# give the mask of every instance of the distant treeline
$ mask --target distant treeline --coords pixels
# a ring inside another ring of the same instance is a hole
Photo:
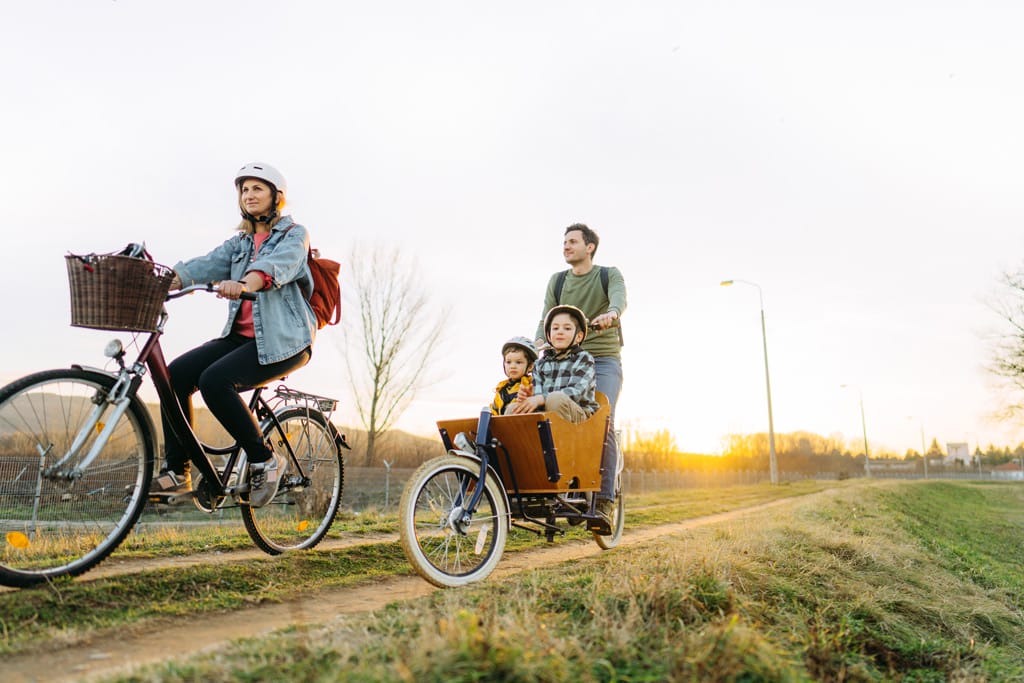
[[[674,437],[666,429],[649,434],[628,434],[623,437],[623,449],[626,454],[626,468],[636,470],[755,470],[768,468],[770,448],[768,433],[734,434],[725,437],[722,456],[686,453],[677,449]],[[864,471],[864,454],[861,447],[851,450],[840,435],[826,437],[811,432],[775,433],[775,449],[779,471],[813,474],[819,472],[851,473]],[[990,445],[985,451],[976,448],[969,462],[960,463],[965,466],[980,464],[984,467],[992,467],[1011,462],[1019,463],[1024,456],[1024,442],[1013,448]],[[872,450],[872,463],[902,463],[920,470],[923,466],[921,453],[911,448],[902,457],[890,452]],[[934,438],[926,453],[934,467],[935,459],[944,458],[945,452]]]
[[[980,459],[983,466],[996,466],[1010,462],[1020,462],[1024,456],[1024,443],[1020,443],[1014,448],[1007,447],[999,448],[990,444],[984,452],[976,447],[973,456]]]
[[[769,466],[769,439],[767,433],[729,435],[725,441],[722,455],[683,453],[677,448],[674,437],[665,429],[652,434],[640,435],[632,434],[624,436],[623,443],[627,468],[637,470],[767,470]],[[854,454],[844,448],[841,439],[805,432],[775,434],[775,449],[779,471],[813,473],[823,472],[850,473],[863,470],[864,453]]]

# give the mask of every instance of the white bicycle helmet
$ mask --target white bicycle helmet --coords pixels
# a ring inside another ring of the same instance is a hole
[[[243,218],[254,222],[269,223],[278,216],[278,211],[284,204],[287,188],[284,176],[274,167],[261,162],[251,162],[239,169],[235,177],[236,188],[240,188],[243,180],[247,178],[254,178],[268,183],[271,187],[272,205],[270,214],[258,218],[248,213],[239,201],[239,207]]]
[[[236,174],[235,179],[236,188],[244,178],[256,178],[270,183],[277,191],[283,195],[287,193],[287,186],[284,176],[275,168],[268,164],[260,162],[251,162],[240,168]]]

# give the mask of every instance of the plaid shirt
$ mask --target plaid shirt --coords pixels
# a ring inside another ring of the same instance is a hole
[[[582,407],[589,417],[600,407],[595,398],[596,383],[595,362],[592,355],[578,346],[574,346],[557,356],[555,349],[547,348],[535,365],[533,375],[536,395],[547,395],[555,391],[561,391]]]

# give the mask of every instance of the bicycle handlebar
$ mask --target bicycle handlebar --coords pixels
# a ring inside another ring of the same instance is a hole
[[[197,291],[217,292],[217,288],[214,284],[210,283],[186,286],[174,293],[168,293],[166,300],[176,299],[187,294]],[[253,301],[257,299],[257,294],[253,292],[242,292],[239,298],[245,300]]]

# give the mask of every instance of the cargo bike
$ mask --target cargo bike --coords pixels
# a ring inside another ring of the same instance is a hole
[[[486,578],[499,562],[512,526],[544,535],[549,542],[566,533],[568,526],[584,525],[600,548],[610,549],[619,544],[624,520],[623,496],[618,485],[613,514],[610,521],[597,512],[595,494],[600,490],[602,447],[611,427],[609,400],[598,391],[599,409],[583,423],[573,424],[550,412],[495,416],[485,409],[478,418],[444,420],[436,422],[447,453],[421,465],[405,485],[399,508],[400,538],[405,554],[418,573],[429,582],[442,587],[455,587]]]

